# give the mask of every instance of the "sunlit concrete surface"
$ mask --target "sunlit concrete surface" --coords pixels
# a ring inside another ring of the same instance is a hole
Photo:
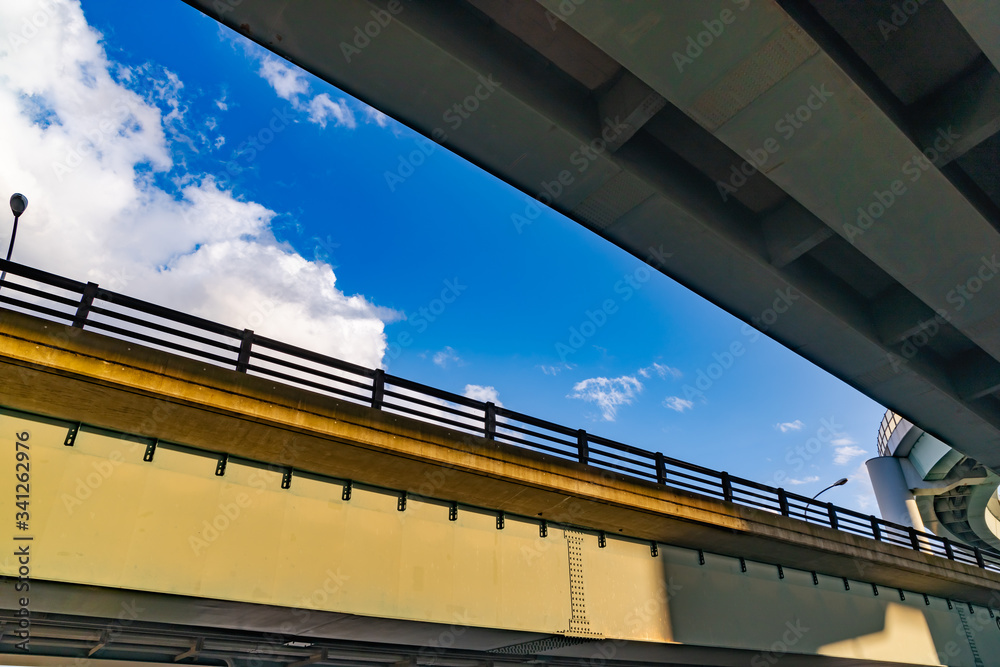
[[[13,450],[13,438],[26,432],[31,451],[31,579],[49,586],[40,612],[101,617],[97,609],[81,610],[63,590],[122,591],[155,599],[153,622],[168,623],[201,604],[217,610],[211,627],[244,628],[239,604],[346,615],[363,628],[367,620],[481,628],[497,648],[552,637],[622,642],[651,661],[670,662],[673,649],[694,651],[686,664],[727,664],[714,651],[736,651],[732,664],[744,664],[758,653],[835,658],[975,666],[973,652],[1000,654],[1000,626],[988,615],[1000,577],[980,569],[790,519],[625,478],[401,417],[23,315],[5,313],[0,322],[0,371],[5,407],[58,419],[7,411],[0,418],[0,432]],[[317,633],[332,640],[358,639],[335,623]],[[16,576],[18,565],[12,550],[0,564],[4,576]],[[552,647],[558,656],[592,649],[580,643]],[[16,479],[0,479],[0,495],[14,496]],[[78,420],[87,424],[65,445]],[[4,605],[15,598],[8,578]],[[450,502],[461,503],[452,521]],[[222,454],[230,455],[220,476]]]
[[[1000,267],[1000,185],[995,170],[1000,122],[1000,47],[996,46],[1000,22],[990,3],[955,0],[901,4],[885,1],[861,3],[712,0],[702,2],[519,0],[387,1],[185,0],[207,14],[426,135],[622,247],[997,472],[1000,466]],[[511,225],[530,236],[538,205],[526,198],[523,210],[511,211]],[[387,165],[387,179],[400,178],[400,165]]]

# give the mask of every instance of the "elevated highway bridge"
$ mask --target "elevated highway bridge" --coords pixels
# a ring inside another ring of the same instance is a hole
[[[511,224],[527,235],[541,205],[549,205],[621,247],[1000,474],[1000,236],[1000,179],[996,166],[1000,152],[1000,15],[990,0],[876,0],[868,2],[765,0],[537,0],[186,0],[189,4],[454,151],[526,193],[524,209],[511,212]]]
[[[0,648],[10,664],[104,666],[106,660],[241,667],[291,667],[349,665],[665,664],[674,665],[980,665],[1000,652],[1000,558],[979,549],[540,419],[407,381],[61,277],[7,263],[8,278],[0,287],[0,432],[12,471],[0,478],[0,496],[27,503],[24,517],[11,516],[9,548],[0,562]]]

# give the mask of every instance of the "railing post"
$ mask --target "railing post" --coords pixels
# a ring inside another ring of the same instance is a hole
[[[828,502],[827,505],[830,524],[832,529],[839,529],[838,527],[839,523],[836,511],[836,507],[832,502]]]
[[[490,440],[495,440],[496,430],[496,405],[492,402],[487,402],[485,410],[485,437]]]
[[[582,429],[577,430],[578,448],[578,456],[580,463],[586,464],[589,463],[589,447],[586,430]]]
[[[657,451],[654,455],[657,483],[666,485],[667,480],[667,475],[666,471],[665,458],[663,454]]]
[[[236,372],[246,373],[248,368],[254,334],[252,330],[244,329],[242,336],[240,349],[236,365]]]
[[[911,526],[908,531],[911,543],[913,549],[917,551],[921,551],[920,541],[915,528]]]
[[[733,502],[733,495],[731,479],[728,472],[724,471],[720,473],[724,500],[728,502]]]
[[[942,538],[945,548],[946,555],[949,560],[955,560],[954,550],[950,541],[947,537]]]
[[[878,519],[874,516],[870,516],[870,523],[872,531],[873,538],[879,541],[882,540],[880,527],[878,523]]]
[[[985,569],[985,562],[979,547],[973,547],[976,560],[979,567]]]
[[[385,371],[382,369],[376,369],[374,373],[373,384],[371,407],[378,410],[382,409],[384,395],[385,377]]]
[[[82,297],[73,321],[72,327],[79,328],[83,328],[88,318],[94,300],[98,292],[99,288],[98,284],[92,282],[88,282],[83,291]]]
[[[783,516],[789,516],[790,513],[786,490],[782,488],[778,488],[778,495],[780,511]]]

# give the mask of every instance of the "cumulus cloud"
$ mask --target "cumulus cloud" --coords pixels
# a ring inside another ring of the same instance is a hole
[[[681,371],[672,367],[654,362],[651,366],[639,369],[638,372],[643,378],[649,378],[656,375],[662,379],[672,378],[673,379],[679,379],[682,375]]]
[[[846,465],[855,458],[866,453],[866,450],[853,445],[848,445],[844,446],[840,446],[835,449],[834,463],[838,465]]]
[[[154,67],[128,68],[107,59],[99,33],[88,26],[78,2],[59,0],[46,4],[49,19],[30,36],[0,42],[0,139],[7,150],[0,164],[0,192],[24,192],[31,201],[15,251],[15,260],[185,311],[372,367],[381,365],[385,349],[384,322],[398,316],[358,295],[348,296],[339,290],[330,265],[307,260],[273,236],[271,225],[276,213],[255,202],[236,197],[205,174],[187,173],[175,160],[175,151],[188,132],[182,81]],[[0,25],[21,26],[40,10],[33,0],[8,0],[0,4]],[[301,89],[298,77],[267,70],[289,95]]]
[[[444,349],[437,352],[433,356],[433,363],[442,368],[446,368],[451,364],[455,364],[460,365],[462,361],[453,348],[447,345]]]
[[[467,398],[484,402],[491,402],[498,406],[502,407],[498,392],[493,386],[486,386],[471,384],[466,384],[463,395]]]
[[[274,56],[265,56],[261,60],[258,72],[271,86],[281,98],[291,101],[308,92],[309,84],[304,71]]]
[[[325,128],[329,121],[333,121],[334,125],[354,129],[357,125],[356,120],[345,99],[340,99],[334,102],[328,94],[324,93],[314,97],[308,104],[309,120]]]
[[[670,409],[680,412],[693,408],[693,402],[678,396],[669,396],[663,400],[662,405]]]
[[[577,383],[573,388],[573,393],[568,397],[595,403],[601,411],[603,419],[607,421],[614,421],[619,406],[631,404],[638,393],[642,392],[643,384],[633,376],[622,376],[615,378],[598,377],[587,379]]]
[[[794,420],[796,421],[775,424],[775,429],[779,430],[783,433],[791,431],[799,431],[804,427],[804,423],[800,420]]]

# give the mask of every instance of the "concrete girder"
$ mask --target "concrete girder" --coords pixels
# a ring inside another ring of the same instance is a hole
[[[1000,282],[991,280],[1000,270],[996,262],[1000,239],[995,230],[947,178],[925,159],[907,136],[775,2],[747,3],[735,11],[729,2],[676,6],[669,21],[657,21],[654,6],[641,4],[589,3],[563,19],[739,154],[761,155],[761,171],[933,310],[948,313],[951,324],[996,359],[1000,359]],[[946,436],[995,468],[999,462],[995,444],[985,448],[969,443],[966,433]],[[645,20],[646,32],[633,41],[622,40],[620,32]],[[924,414],[922,421],[936,431],[935,419]],[[553,0],[541,0],[549,8],[558,4]]]
[[[638,136],[610,156],[606,146],[615,137],[601,136],[599,104],[525,49],[515,36],[503,34],[464,10],[443,11],[422,3],[342,2],[332,14],[324,3],[245,0],[233,6],[205,0],[185,0],[283,56],[397,118],[607,238],[746,321],[755,322],[772,337],[886,405],[910,416],[988,465],[1000,469],[1000,407],[988,402],[963,403],[951,386],[946,368],[932,352],[912,359],[880,341],[866,301],[831,281],[804,256],[780,270],[773,265],[760,219],[739,205],[722,202],[710,178]],[[716,43],[695,61],[697,75],[684,80],[681,93],[702,95],[696,115],[702,122],[726,106],[727,97],[691,89],[693,79],[731,87],[742,81],[763,81],[785,91],[797,63],[830,62],[775,4],[733,3],[747,7]],[[638,15],[620,34],[626,50],[673,26],[698,26],[705,17],[705,3],[672,4],[670,22],[662,21],[662,4],[628,4]],[[786,160],[793,152],[798,160],[832,128],[816,123],[814,132],[799,131],[762,170],[776,183],[774,175],[809,170]],[[738,71],[716,82],[719,63],[740,64],[748,40],[778,60],[776,67],[755,78]],[[549,10],[600,47],[601,40],[587,34],[584,13],[625,6],[590,2],[565,13],[557,3],[548,3]],[[490,80],[500,83],[469,117],[444,119],[449,109]],[[774,317],[775,292],[792,288],[805,296],[789,314],[760,325],[764,317]],[[645,73],[628,67],[612,43],[601,48],[662,96],[678,104]],[[366,37],[363,29],[377,13],[402,6],[389,23]],[[873,138],[837,135],[835,149],[845,154]],[[533,201],[512,214],[512,224],[528,234]],[[889,226],[879,224],[864,235],[881,253]],[[740,156],[759,153],[760,146],[740,146],[722,131],[716,135]],[[658,70],[671,74],[670,40],[659,46]],[[795,198],[822,220],[816,201],[808,193]],[[755,99],[736,90],[737,103],[751,112]],[[985,296],[962,311],[963,317],[989,299]],[[952,263],[947,270],[960,271],[962,262]],[[864,95],[855,95],[850,102],[860,104]],[[831,163],[845,158],[834,152]],[[829,191],[825,181],[815,186]],[[747,327],[747,337],[759,335]]]
[[[996,69],[1000,70],[1000,17],[997,13],[995,5],[987,0],[942,0],[987,57]]]
[[[927,155],[937,156],[935,162],[939,168],[956,160],[1000,130],[1000,74],[986,62],[967,74],[934,97],[933,101],[923,106],[914,114],[915,132],[918,143]]]

